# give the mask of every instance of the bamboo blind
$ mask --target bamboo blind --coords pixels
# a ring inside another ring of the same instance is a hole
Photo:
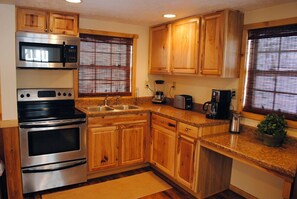
[[[285,115],[287,119],[297,120],[297,24],[293,25],[249,30],[248,34],[248,38],[247,53],[248,51],[247,61],[248,73],[244,107],[243,110],[245,111],[262,114],[268,114],[272,112],[278,112]]]
[[[107,36],[100,35],[80,34],[80,66],[78,74],[79,93],[78,94],[79,97],[91,96],[114,95],[131,95],[131,77],[133,45],[133,38],[126,38]]]

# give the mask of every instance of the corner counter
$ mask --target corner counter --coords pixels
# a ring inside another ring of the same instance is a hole
[[[209,150],[213,152],[218,153],[229,158],[235,159],[239,161],[259,169],[277,176],[284,180],[283,193],[283,198],[290,198],[290,196],[292,185],[296,176],[297,162],[297,140],[293,138],[288,137],[285,143],[280,147],[269,147],[264,145],[255,132],[255,128],[244,127],[242,132],[240,134],[236,134],[224,133],[216,135],[205,137],[201,140],[201,144],[202,150]]]

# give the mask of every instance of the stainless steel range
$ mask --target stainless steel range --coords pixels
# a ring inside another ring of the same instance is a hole
[[[87,181],[86,154],[86,115],[75,108],[74,104],[73,89],[20,89],[17,91],[18,99],[18,108],[19,130],[20,141],[23,193],[29,193],[82,182]]]

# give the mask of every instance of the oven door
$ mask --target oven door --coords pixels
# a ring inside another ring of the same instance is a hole
[[[20,137],[21,163],[22,168],[53,163],[62,162],[66,161],[79,159],[86,158],[86,139],[85,118],[78,119],[57,120],[42,122],[36,122],[20,123],[19,131]]]

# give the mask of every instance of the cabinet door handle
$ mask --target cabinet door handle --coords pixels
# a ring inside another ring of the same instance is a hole
[[[187,132],[191,130],[192,129],[186,128],[185,131]]]
[[[168,123],[168,126],[171,127],[176,127],[176,125],[171,123]]]

